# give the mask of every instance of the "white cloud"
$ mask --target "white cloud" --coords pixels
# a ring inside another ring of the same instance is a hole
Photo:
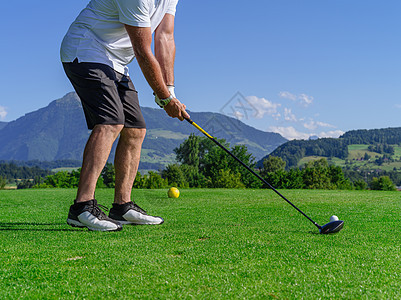
[[[272,115],[273,118],[277,121],[280,119],[281,115],[279,112],[277,113]]]
[[[345,133],[344,131],[338,130],[325,132],[315,133],[307,133],[299,131],[293,127],[291,126],[288,127],[270,126],[268,130],[269,131],[281,134],[281,135],[289,140],[295,140],[293,139],[302,140],[300,139],[306,140],[310,138],[312,136],[316,136],[320,138],[337,138]]]
[[[304,123],[303,125],[304,127],[310,130],[314,130],[317,129],[318,125],[317,127],[316,122],[312,121],[311,121],[307,123]]]
[[[309,96],[305,94],[302,94],[298,96],[298,98],[304,106],[308,106],[313,103],[314,98],[311,96]]]
[[[244,114],[238,111],[234,111],[232,114],[232,116],[239,120],[242,120],[244,118]]]
[[[296,116],[292,113],[292,109],[288,108],[284,108],[284,119],[287,121],[296,122],[297,120]]]
[[[289,92],[285,91],[281,92],[279,94],[280,99],[281,98],[288,99],[293,101],[297,100],[297,96]]]
[[[246,99],[255,109],[256,111],[254,117],[258,119],[259,119],[263,118],[266,114],[276,118],[280,115],[279,114],[277,110],[281,105],[282,104],[274,103],[264,98],[260,98],[255,96],[250,96],[246,97]]]
[[[319,122],[316,122],[318,126],[323,127],[335,128],[336,126],[326,123],[322,122],[317,121]]]
[[[337,126],[321,121],[316,121],[318,115],[311,116],[310,114],[302,116],[297,116],[300,104],[305,107],[313,104],[314,98],[311,96],[304,94],[295,95],[287,91],[284,91],[279,93],[280,98],[284,98],[295,102],[293,103],[287,102],[287,105],[276,103],[266,99],[255,96],[249,96],[245,98],[251,107],[252,106],[254,112],[254,118],[261,119],[266,116],[271,117],[268,121],[270,127],[267,130],[271,132],[275,132],[290,140],[298,139],[299,140],[307,140],[312,137],[325,138],[337,138],[345,133],[341,130],[337,130]],[[236,113],[235,116],[239,119],[243,117],[241,113]],[[294,105],[299,107],[296,109]]]
[[[273,132],[278,133],[289,140],[300,139],[308,139],[311,135],[311,134],[299,132],[295,128],[291,126],[287,127],[271,126],[269,127],[269,131]]]
[[[4,120],[7,114],[6,108],[2,106],[0,106],[0,119],[3,120]]]
[[[395,104],[395,107],[399,109],[401,109],[401,104]]]
[[[336,127],[330,124],[318,121],[311,120],[308,122],[303,124],[304,127],[310,130],[314,130],[318,128],[319,127],[323,127],[334,128]]]
[[[337,138],[345,133],[345,132],[340,130],[336,130],[334,131],[322,132],[316,135],[320,138]]]
[[[279,92],[279,97],[284,99],[288,99],[293,101],[297,101],[297,100],[303,105],[306,107],[313,103],[314,98],[311,96],[304,94],[296,95],[291,93],[287,91],[281,91],[283,92]]]

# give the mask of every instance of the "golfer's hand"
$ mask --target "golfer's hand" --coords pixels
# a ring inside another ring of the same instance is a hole
[[[176,98],[173,98],[164,108],[164,109],[170,117],[174,118],[178,118],[181,122],[182,121],[186,118],[190,118],[189,114],[186,111],[186,106],[182,103]]]

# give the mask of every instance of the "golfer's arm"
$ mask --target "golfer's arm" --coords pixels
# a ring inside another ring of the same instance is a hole
[[[174,37],[174,16],[170,14],[166,14],[161,22],[157,28],[155,32],[155,55],[160,65],[162,71],[163,77],[167,85],[174,85],[174,65],[176,49]]]
[[[152,38],[151,27],[137,27],[125,25],[127,32],[130,37],[134,52],[139,65],[148,83],[153,90],[160,99],[164,99],[169,97],[170,93],[164,80],[161,67],[157,59],[153,54],[151,48]]]

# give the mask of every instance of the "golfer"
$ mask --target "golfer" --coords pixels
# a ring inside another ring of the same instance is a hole
[[[139,163],[142,144],[146,133],[145,122],[139,105],[138,94],[130,78],[127,66],[135,57],[148,83],[154,92],[156,103],[165,110],[169,116],[181,120],[190,116],[185,112],[186,107],[174,95],[174,62],[175,58],[174,21],[178,0],[91,0],[71,25],[63,40],[61,47],[61,59],[66,74],[81,100],[88,128],[92,131],[84,150],[82,167],[76,199],[70,208],[67,220],[68,224],[75,227],[81,227],[99,231],[120,231],[123,224],[161,224],[165,221],[160,217],[150,216],[131,200],[131,193]],[[113,205],[108,216],[101,210],[94,197],[97,180],[108,159],[113,143],[120,136],[116,150],[114,163],[115,167],[115,193]],[[151,48],[153,33],[154,35],[154,55]]]

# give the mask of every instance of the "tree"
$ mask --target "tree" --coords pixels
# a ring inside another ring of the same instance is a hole
[[[148,175],[144,175],[142,176],[140,172],[137,172],[133,187],[139,189],[155,189],[164,188],[168,186],[168,184],[167,180],[162,178],[159,174],[155,172],[149,171]]]
[[[293,189],[301,189],[305,187],[305,185],[303,179],[303,174],[301,170],[297,168],[298,169],[290,169],[290,170],[286,172],[286,180],[285,184],[283,184],[282,188]]]
[[[207,186],[215,185],[217,181],[219,186],[228,185],[221,182],[228,179],[236,181],[240,180],[245,187],[256,188],[261,187],[261,183],[239,163],[222,149],[209,139],[205,137],[201,137],[191,134],[179,147],[174,150],[177,161],[182,164],[179,166],[169,166],[162,174],[163,178],[168,178],[169,182],[175,182],[179,185],[181,181],[179,169],[181,169],[186,184],[191,187],[199,187],[203,186],[208,182]],[[246,146],[242,145],[236,145],[230,149],[230,145],[223,139],[218,139],[219,142],[239,159],[251,168],[254,168],[256,164],[252,155],[247,152]],[[172,178],[174,170],[175,174],[176,178]],[[219,177],[224,175],[224,180]],[[237,184],[230,184],[229,185],[239,186]],[[226,170],[226,172],[221,172],[221,170]]]
[[[174,151],[176,154],[176,158],[178,162],[192,166],[199,167],[200,158],[199,156],[200,152],[199,148],[200,148],[201,137],[191,134],[179,147],[174,149]]]
[[[209,150],[201,161],[201,168],[200,170],[209,181],[217,181],[221,175],[220,170],[229,170],[231,174],[240,174],[240,179],[245,186],[249,188],[259,188],[263,184],[256,178],[245,168],[232,157],[229,155],[222,149],[215,144],[214,147]],[[256,164],[252,155],[247,152],[247,147],[243,145],[235,145],[230,151],[241,161],[252,169],[254,168]],[[223,140],[219,141],[225,148],[230,149],[229,144]]]
[[[113,165],[114,164],[107,162],[102,172],[101,177],[102,177],[104,185],[109,188],[114,188],[115,186],[115,169]]]
[[[354,186],[356,190],[366,190],[368,185],[367,184],[364,180],[357,180],[354,182]]]
[[[309,189],[334,189],[335,187],[331,182],[328,170],[329,168],[328,163],[326,159],[318,159],[320,160],[311,161],[306,164],[303,170],[303,176],[305,187]]]
[[[269,157],[263,160],[263,167],[261,170],[261,174],[262,176],[272,172],[273,173],[279,171],[284,171],[285,169],[286,163],[282,158],[274,156],[269,156]]]
[[[178,164],[169,164],[162,172],[162,178],[167,179],[168,183],[170,186],[183,187],[188,187],[188,183],[185,176],[183,172]]]
[[[48,170],[44,170],[37,167],[38,166],[31,167],[25,166],[21,166],[15,165],[17,164],[13,162],[9,163],[5,163],[4,161],[0,161],[0,176],[10,180],[11,179],[30,179],[35,177],[36,176],[44,177],[46,175],[52,174],[52,172]]]
[[[78,187],[79,178],[80,174],[80,169],[78,170],[74,170],[70,172],[66,171],[59,172],[53,175],[48,175],[44,181],[45,184],[58,188],[74,188]]]
[[[180,166],[180,167],[188,184],[189,187],[194,188],[198,188],[206,186],[206,180],[205,176],[201,173],[197,167],[184,164]]]
[[[23,179],[25,180],[21,180],[17,185],[17,189],[28,189],[33,187],[33,181],[28,179]]]
[[[275,172],[268,172],[262,175],[265,180],[271,185],[275,188],[285,188],[287,181],[287,172],[283,170],[278,170]],[[265,186],[266,188],[268,187],[266,186]]]
[[[6,178],[1,176],[0,177],[0,189],[4,189],[7,182]]]
[[[380,176],[379,178],[375,177],[374,177],[370,183],[370,187],[372,190],[391,191],[395,191],[396,189],[395,185],[394,184],[388,176]]]
[[[144,188],[145,188],[146,182],[146,177],[141,175],[142,174],[138,171],[135,178],[133,185],[133,188],[137,189]]]
[[[217,180],[209,181],[210,187],[217,188],[243,188],[245,187],[243,183],[241,181],[241,174],[237,173],[233,173],[228,169],[220,169],[218,173],[219,173],[216,179]]]
[[[149,173],[146,177],[145,186],[147,189],[155,189],[164,188],[168,186],[168,184],[167,180],[163,180],[163,179],[159,174],[155,172],[149,171]]]
[[[340,166],[335,166],[331,165],[328,169],[329,179],[330,177],[330,181],[335,187],[333,188],[342,189],[352,189],[352,184],[350,180],[346,178],[345,177],[343,171]]]
[[[244,167],[233,158],[230,156],[228,156],[230,160],[230,170],[241,175],[241,180],[245,187],[250,188],[260,188],[262,185],[261,181],[259,180]],[[254,170],[256,166],[256,162],[254,158],[251,153],[248,153],[248,148],[244,145],[236,145],[230,150],[237,158],[243,162],[249,167]]]

